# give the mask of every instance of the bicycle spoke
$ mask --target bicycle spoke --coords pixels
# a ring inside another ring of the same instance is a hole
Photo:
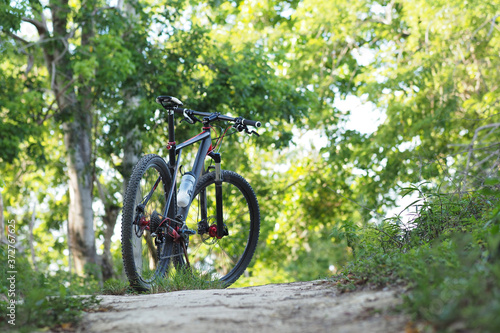
[[[244,270],[248,264],[256,244],[256,237],[252,238],[250,236],[257,226],[251,216],[255,216],[255,211],[251,211],[253,201],[249,201],[249,197],[242,189],[246,190],[248,185],[233,173],[229,173],[228,179],[223,180],[222,202],[223,206],[223,216],[224,224],[228,231],[228,235],[224,236],[220,239],[216,238],[215,228],[217,227],[216,220],[217,209],[215,197],[215,187],[213,176],[206,176],[205,183],[202,183],[203,188],[198,188],[197,194],[202,193],[203,197],[196,195],[191,206],[192,212],[186,221],[190,225],[197,225],[204,217],[209,229],[202,234],[191,237],[188,252],[194,267],[228,282],[233,282]],[[234,176],[237,180],[230,180]]]
[[[171,244],[154,239],[159,235],[152,229],[153,225],[151,219],[152,215],[162,211],[166,205],[166,192],[170,187],[168,168],[163,159],[156,155],[148,155],[143,157],[135,168],[126,191],[122,220],[122,250],[124,261],[124,267],[131,284],[139,290],[147,290],[156,278],[163,275],[170,261]]]
[[[260,214],[257,199],[250,185],[238,174],[220,169],[220,154],[215,152],[210,140],[212,121],[229,121],[237,131],[249,134],[258,134],[254,131],[249,130],[248,126],[261,127],[261,122],[238,117],[236,118],[218,113],[206,113],[182,108],[182,102],[175,97],[167,96],[158,96],[156,100],[168,113],[168,143],[170,168],[162,157],[153,154],[142,157],[134,168],[125,193],[122,220],[122,251],[125,271],[132,286],[138,290],[149,290],[156,278],[166,274],[171,264],[176,269],[192,261],[207,269],[210,274],[214,273],[228,285],[234,282],[243,272],[250,263],[257,244],[260,225]],[[180,208],[179,217],[188,214],[190,195],[182,195],[178,207],[175,186],[182,149],[197,142],[201,143],[191,172],[197,177],[203,171],[205,156],[209,156],[214,160],[217,174],[217,197],[214,193],[215,172],[204,174],[198,181],[194,195],[202,193],[201,206],[196,207],[199,202],[192,204],[195,217],[188,218],[173,226],[172,222],[177,222],[177,209]],[[175,113],[181,113],[188,123],[203,122],[203,133],[179,144],[175,144]],[[216,139],[215,146],[217,150],[228,129]],[[192,232],[188,225],[197,226],[199,234],[191,236]],[[165,226],[160,227],[160,217],[165,217],[162,223],[167,221]]]
[[[146,199],[145,197],[141,203],[144,205],[147,205],[148,202],[151,198],[153,194],[161,180],[161,176],[158,176],[158,177],[155,183],[146,197]]]

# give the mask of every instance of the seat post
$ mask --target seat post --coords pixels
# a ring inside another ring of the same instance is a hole
[[[175,170],[176,149],[175,136],[175,128],[174,111],[172,110],[168,110],[168,137],[169,143],[168,143],[170,147],[169,150],[169,166],[172,172]]]

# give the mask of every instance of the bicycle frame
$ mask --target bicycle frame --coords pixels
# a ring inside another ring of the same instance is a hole
[[[162,216],[166,216],[174,197],[176,189],[176,182],[182,155],[182,149],[198,142],[201,142],[191,171],[195,178],[194,188],[202,174],[205,160],[207,155],[211,157],[215,161],[216,179],[216,183],[217,229],[218,237],[222,237],[224,231],[222,216],[222,187],[220,177],[221,172],[220,165],[221,161],[219,153],[213,153],[211,141],[211,126],[204,126],[202,132],[180,144],[176,146],[174,128],[174,116],[173,112],[169,112],[168,118],[169,130],[168,136],[169,142],[167,147],[169,150],[169,161],[168,165],[171,173],[172,185],[167,200],[167,204]],[[169,217],[180,219],[184,225],[188,214],[191,202],[185,207],[180,207],[176,217]],[[204,194],[202,194],[203,208],[201,214],[202,220],[206,220],[206,208]]]
[[[162,157],[157,154],[148,154],[142,157],[133,169],[124,197],[122,220],[122,253],[124,269],[132,287],[139,291],[151,290],[161,278],[184,267],[191,267],[190,258],[192,258],[194,267],[208,273],[210,279],[217,278],[226,286],[235,282],[250,264],[258,243],[260,224],[260,212],[257,198],[250,184],[239,174],[231,170],[221,170],[221,156],[216,152],[229,128],[248,134],[258,134],[247,126],[261,127],[260,121],[246,119],[240,116],[234,117],[216,112],[202,112],[181,107],[183,103],[173,96],[159,96],[155,99],[166,111],[168,131],[167,155]],[[190,124],[203,123],[201,133],[179,144],[175,142],[175,118],[176,113]],[[231,122],[225,131],[220,133],[211,124],[218,121]],[[185,148],[197,144],[189,149],[189,153],[182,154]],[[192,148],[198,150],[191,159]],[[185,174],[182,165],[191,170]],[[211,138],[213,128],[216,135]],[[205,163],[207,156],[212,159]]]

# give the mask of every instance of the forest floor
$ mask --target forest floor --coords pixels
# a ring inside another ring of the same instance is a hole
[[[94,312],[85,313],[77,332],[115,332],[119,333],[132,332],[181,332],[185,333],[196,332],[248,332],[271,333],[286,332],[413,332],[413,325],[408,317],[395,310],[401,302],[402,289],[390,290],[364,290],[345,293],[340,293],[330,281],[311,281],[231,289],[195,290],[180,291],[160,294],[113,296],[101,296],[100,308]]]

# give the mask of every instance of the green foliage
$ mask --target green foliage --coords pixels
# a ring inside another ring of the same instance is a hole
[[[500,292],[500,272],[498,260],[488,261],[480,247],[473,240],[471,236],[461,235],[432,247],[421,251],[413,260],[406,260],[405,276],[411,283],[412,290],[405,298],[405,309],[416,318],[421,319],[431,324],[440,331],[444,330],[454,324],[461,327],[483,332],[495,332],[500,324],[500,319],[498,315],[500,308],[499,296]]]
[[[147,293],[153,294],[170,292],[182,290],[195,290],[218,289],[224,288],[224,284],[219,281],[213,279],[206,274],[198,272],[188,268],[183,268],[183,269],[171,271],[166,277],[159,279]],[[134,294],[137,292],[132,288],[131,288],[128,281],[126,281],[115,279],[111,279],[105,282],[101,292],[108,295],[115,295]]]
[[[342,290],[352,290],[358,285],[370,285],[378,287],[399,284],[408,286],[409,290],[405,298],[404,307],[415,319],[424,321],[439,331],[444,331],[453,325],[482,332],[495,332],[500,323],[498,319],[500,286],[498,261],[500,257],[500,237],[497,216],[500,199],[498,188],[490,188],[476,192],[461,194],[448,194],[432,193],[424,200],[417,217],[409,223],[403,224],[398,218],[386,220],[380,225],[366,227],[359,230],[357,243],[358,253],[357,257],[345,267],[343,273],[334,278]]]
[[[221,149],[224,168],[238,171],[253,185],[261,204],[262,230],[255,261],[238,283],[242,285],[312,279],[325,276],[352,259],[359,272],[343,276],[353,285],[366,280],[378,285],[408,281],[400,271],[401,262],[435,248],[439,242],[455,242],[456,234],[470,233],[484,255],[495,241],[493,235],[499,232],[500,208],[491,206],[486,199],[498,184],[491,183],[498,175],[499,100],[499,3],[484,0],[458,1],[349,1],[339,0],[193,1],[177,0],[166,3],[133,1],[120,9],[110,7],[108,1],[81,2],[72,0],[60,14],[67,32],[59,37],[50,23],[43,42],[38,35],[23,36],[22,19],[43,21],[43,15],[52,23],[56,21],[46,13],[59,7],[56,0],[41,4],[36,1],[0,2],[0,179],[6,219],[18,220],[19,244],[29,248],[29,220],[37,202],[34,236],[35,256],[39,269],[48,275],[49,267],[68,265],[66,230],[68,213],[67,156],[61,124],[72,117],[67,111],[57,109],[60,91],[52,91],[56,80],[91,112],[92,177],[103,185],[109,195],[102,201],[94,182],[93,207],[105,207],[94,212],[99,243],[104,238],[106,209],[120,207],[122,187],[130,172],[123,158],[128,147],[138,147],[137,155],[152,152],[166,155],[166,126],[164,114],[155,114],[154,98],[160,94],[176,95],[190,108],[238,115],[263,121],[259,139],[236,135],[226,139]],[[404,191],[421,191],[420,217],[407,225],[397,216],[376,226],[368,225],[395,202],[395,189],[423,181],[432,183]],[[385,120],[373,134],[344,128],[355,110],[340,110],[338,105],[352,95],[372,104]],[[45,60],[64,37],[67,44],[55,77]],[[456,190],[449,180],[453,178],[461,192],[488,185],[480,195],[447,196],[438,193]],[[321,150],[305,147],[305,135],[310,131],[327,143]],[[178,142],[192,136],[199,128],[179,125]],[[117,276],[121,268],[118,242],[111,247]],[[124,287],[116,281],[108,285],[109,292],[122,292]],[[88,41],[80,38],[91,29]],[[430,184],[442,184],[439,192]],[[48,44],[48,55],[41,48]]]
[[[33,270],[28,261],[18,252],[15,257],[16,274],[9,273],[7,265],[0,265],[0,277],[2,281],[9,281],[6,279],[15,275],[15,291],[10,290],[10,284],[4,282],[0,286],[0,327],[10,331],[31,332],[37,329],[55,328],[62,325],[70,326],[75,324],[80,320],[82,312],[100,304],[95,296],[75,296],[83,294],[89,295],[97,290],[97,281],[62,272],[53,275],[41,273]],[[16,304],[15,315],[15,327],[7,322],[11,319],[7,315],[10,311],[7,307],[9,300],[15,300]],[[7,260],[7,247],[3,244],[0,248],[0,255]]]
[[[12,3],[11,1],[7,0],[2,0],[0,3],[0,30],[6,31],[19,29],[21,21],[21,18],[24,14],[25,9],[26,11],[25,5],[21,2],[16,2]]]
[[[130,285],[128,281],[121,280],[112,278],[104,282],[103,288],[101,289],[101,293],[105,295],[122,295],[130,293],[135,293],[134,289],[130,287]]]
[[[184,290],[196,290],[217,289],[221,289],[225,286],[219,280],[215,280],[210,276],[204,273],[201,273],[188,268],[177,270],[175,272],[171,272],[165,277],[157,282],[150,291],[150,293],[160,293]]]

